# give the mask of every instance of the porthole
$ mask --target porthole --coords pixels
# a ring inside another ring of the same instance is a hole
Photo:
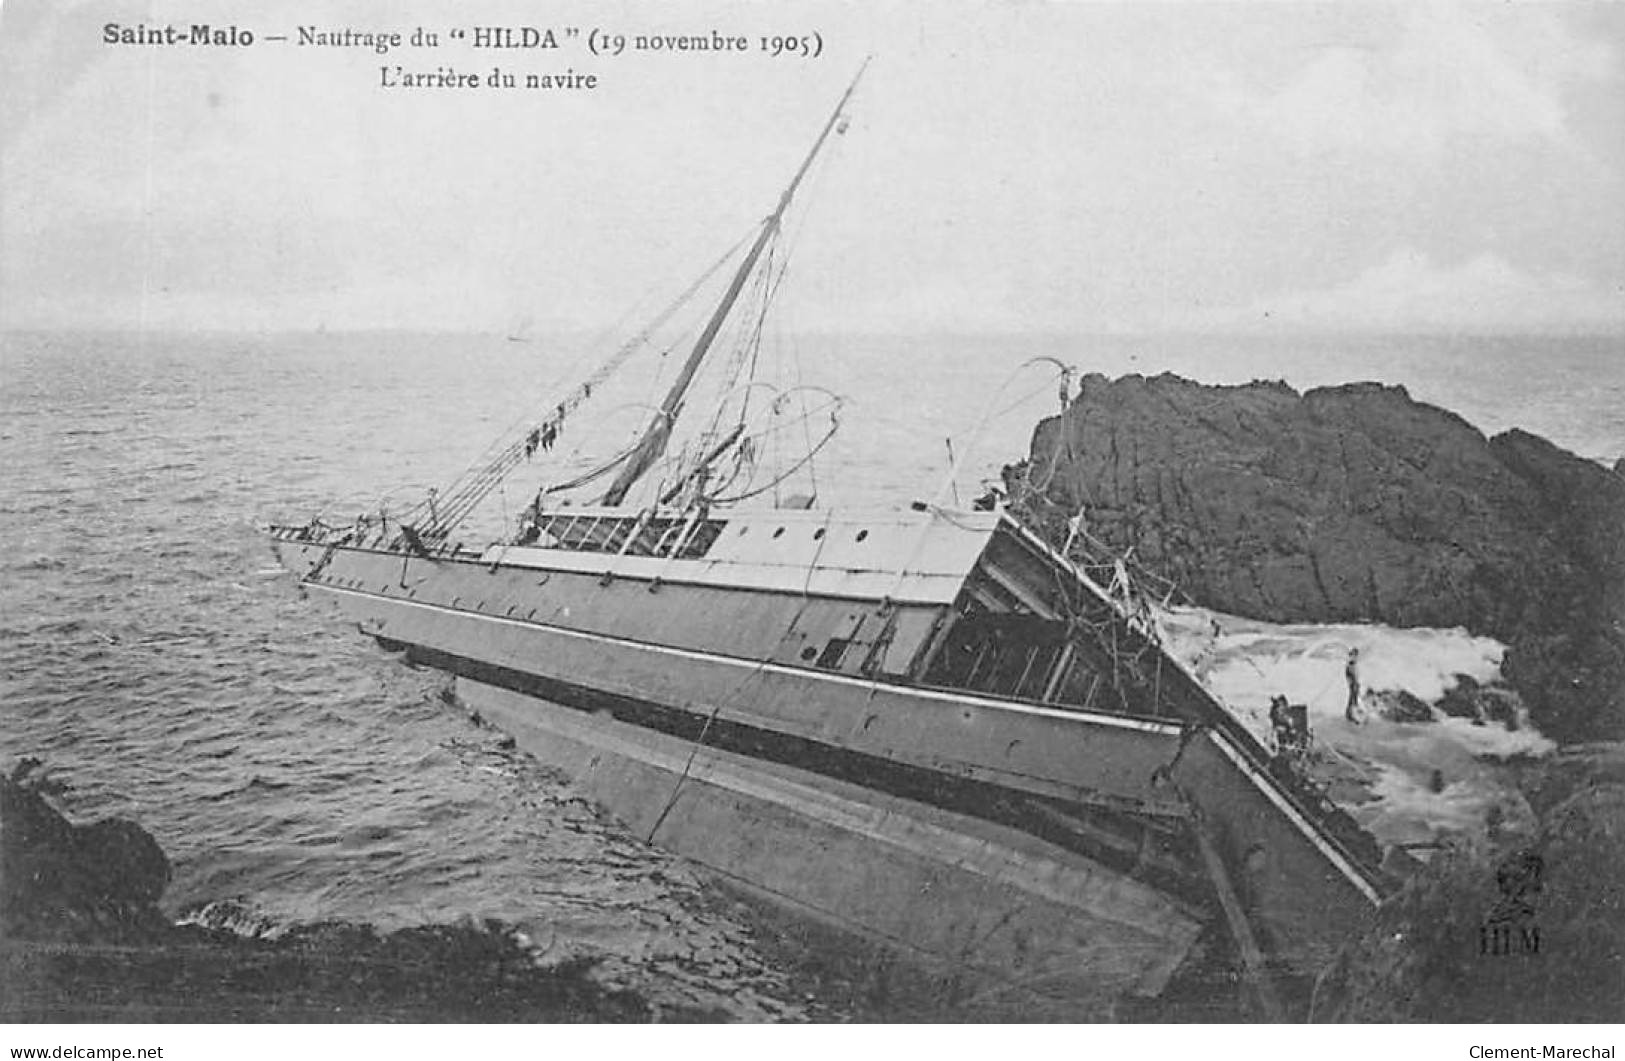
[[[818,654],[818,650],[812,646],[807,646],[801,650],[800,656],[803,661],[812,661]]]

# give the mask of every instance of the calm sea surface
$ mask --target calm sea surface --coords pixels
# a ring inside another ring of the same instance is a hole
[[[300,599],[255,529],[269,519],[376,509],[380,496],[450,479],[519,418],[557,401],[556,383],[584,365],[573,342],[418,336],[128,336],[0,335],[0,768],[26,753],[44,758],[80,816],[129,815],[153,831],[176,865],[165,904],[178,914],[234,899],[243,920],[268,927],[339,918],[392,927],[473,917],[514,921],[556,956],[599,955],[603,978],[656,999],[718,1007],[741,1017],[841,1016],[837,1001],[807,997],[782,948],[763,948],[746,910],[682,861],[648,848],[438,696],[442,681],[380,652],[319,605]],[[840,505],[900,505],[945,487],[949,436],[964,463],[955,488],[964,493],[1022,452],[1035,419],[1054,411],[1054,376],[1018,366],[1041,354],[1107,374],[1172,371],[1214,383],[1278,377],[1300,387],[1366,378],[1405,384],[1416,398],[1453,409],[1489,433],[1520,425],[1586,456],[1611,462],[1625,453],[1625,348],[1619,339],[1364,339],[1346,342],[1209,339],[886,339],[798,340],[802,378],[848,395],[843,432],[823,463],[821,497]],[[523,506],[523,489],[500,501],[493,522]]]

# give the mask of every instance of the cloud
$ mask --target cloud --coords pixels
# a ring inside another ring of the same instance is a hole
[[[1204,323],[1209,325],[1307,330],[1418,331],[1625,331],[1625,287],[1605,288],[1573,274],[1524,272],[1495,255],[1483,254],[1452,266],[1439,266],[1417,250],[1406,248],[1342,284],[1319,290],[1282,292],[1260,300],[1243,309],[1214,312]]]
[[[1233,71],[1213,70],[1201,83],[1209,107],[1256,123],[1301,152],[1388,152],[1430,157],[1460,137],[1501,144],[1543,142],[1574,148],[1564,94],[1588,82],[1617,77],[1617,54],[1606,43],[1577,37],[1557,10],[1529,4],[1504,10],[1447,3],[1425,3],[1401,8],[1398,25],[1385,32],[1343,33],[1315,47],[1313,55],[1274,86],[1261,86]]]

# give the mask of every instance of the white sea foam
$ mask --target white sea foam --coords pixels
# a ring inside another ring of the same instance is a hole
[[[1523,719],[1518,726],[1450,717],[1434,708],[1431,721],[1396,722],[1371,711],[1375,693],[1404,691],[1433,706],[1465,675],[1481,685],[1498,684],[1505,646],[1491,638],[1473,636],[1461,629],[1399,629],[1373,624],[1271,624],[1196,608],[1178,608],[1158,613],[1166,644],[1231,711],[1269,746],[1273,741],[1267,711],[1275,694],[1308,706],[1317,760],[1312,772],[1331,783],[1330,794],[1383,842],[1422,844],[1449,834],[1482,831],[1490,820],[1515,828],[1528,822],[1529,811],[1515,787],[1507,760],[1515,756],[1541,756],[1556,747]],[[1346,720],[1347,690],[1344,667],[1353,648],[1359,649],[1358,676],[1362,690],[1361,723]]]

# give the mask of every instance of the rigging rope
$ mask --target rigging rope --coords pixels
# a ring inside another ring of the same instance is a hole
[[[743,236],[647,326],[613,353],[584,381],[528,432],[513,440],[485,465],[472,468],[457,479],[443,495],[432,494],[425,501],[411,507],[402,518],[408,522],[420,523],[419,533],[423,538],[440,542],[478,506],[503,479],[533,454],[545,437],[551,445],[568,415],[591,395],[688,302],[733,257],[756,230],[752,229]]]
[[[821,149],[832,131],[845,134],[847,124],[841,112],[858,84],[855,78],[780,200],[778,209],[763,226],[753,227],[642,333],[618,349],[597,371],[555,407],[551,413],[501,449],[492,458],[465,471],[441,495],[432,490],[423,502],[411,507],[401,518],[404,525],[412,527],[419,539],[433,545],[444,544],[452,529],[464,521],[522,462],[532,457],[538,448],[550,449],[567,416],[644,344],[655,330],[665,324],[747,241],[756,240],[750,254],[700,342],[708,345],[745,277],[766,244],[777,244],[790,198],[805,177],[817,180],[827,167],[819,164]],[[743,338],[731,367],[735,376],[747,359],[754,365],[760,340],[761,320]],[[624,461],[648,463],[665,441],[654,433],[658,424],[645,433],[635,450]],[[762,297],[763,316],[777,286],[771,265],[754,277]],[[626,464],[611,493],[618,501],[643,469]],[[692,376],[703,348],[698,348],[684,369],[686,382]],[[663,419],[675,419],[675,409],[666,409]],[[740,408],[741,425],[749,406]],[[720,411],[712,433],[720,429]],[[680,391],[667,401],[677,401]]]

